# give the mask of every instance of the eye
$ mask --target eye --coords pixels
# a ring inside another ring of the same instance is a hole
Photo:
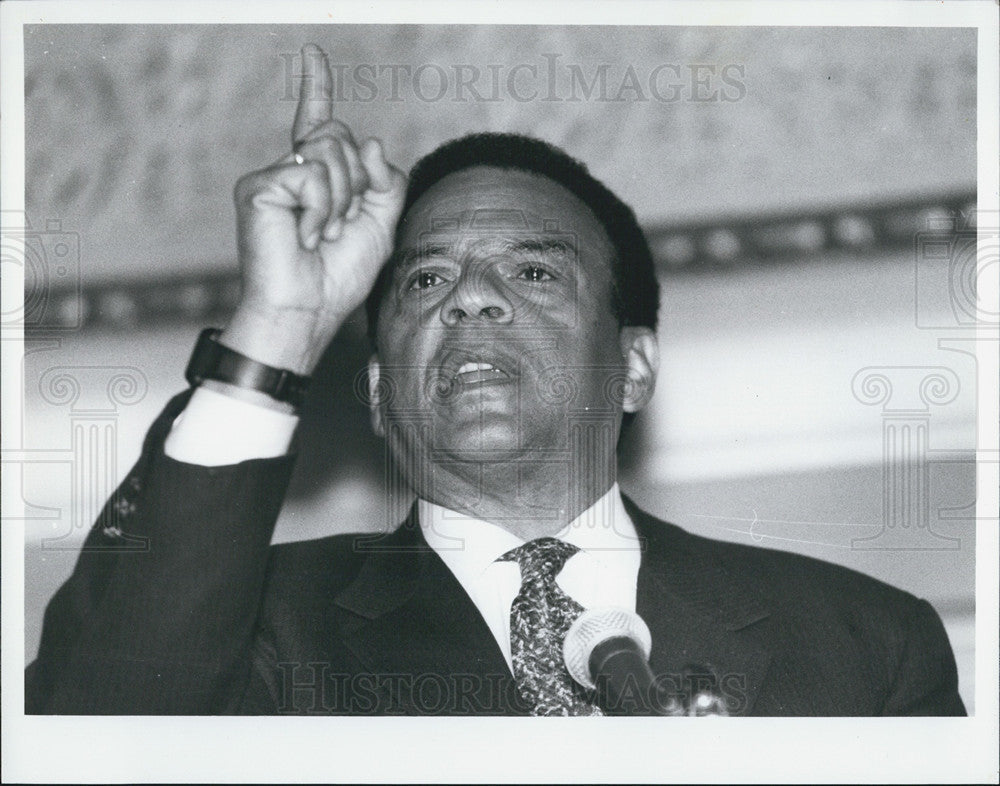
[[[536,265],[528,265],[520,270],[517,277],[533,282],[541,282],[551,280],[555,278],[548,270]]]
[[[434,271],[420,270],[411,279],[407,288],[409,290],[419,290],[431,288],[437,286],[442,283],[444,279]]]

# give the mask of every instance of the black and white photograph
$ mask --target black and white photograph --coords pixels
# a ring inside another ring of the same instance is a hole
[[[4,781],[247,781],[809,781],[996,782],[1000,215],[997,190],[998,8],[996,2],[435,4],[292,4],[282,11],[245,4],[4,3],[3,10],[3,644]]]

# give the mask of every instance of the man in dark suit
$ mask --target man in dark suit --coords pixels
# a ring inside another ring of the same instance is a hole
[[[27,671],[27,710],[48,713],[592,714],[647,709],[642,696],[622,695],[617,706],[572,680],[562,662],[562,638],[585,608],[616,607],[635,612],[649,624],[657,694],[689,695],[695,682],[710,682],[720,709],[734,715],[962,714],[954,662],[940,619],[926,602],[855,573],[802,557],[705,540],[654,519],[619,494],[614,449],[624,420],[649,402],[657,372],[656,321],[658,294],[650,254],[631,210],[566,154],[534,139],[480,134],[445,145],[416,166],[408,183],[372,139],[360,145],[332,116],[331,79],[324,55],[310,47],[290,156],[241,180],[236,192],[244,297],[226,331],[203,335],[188,370],[195,389],[176,398],[151,428],[139,463],[109,502],[86,544],[76,569],[47,609],[39,658]],[[288,451],[298,403],[310,372],[344,319],[367,298],[375,352],[368,368],[372,427],[387,440],[398,473],[419,499],[399,530],[384,536],[343,536],[268,548],[292,464]]]

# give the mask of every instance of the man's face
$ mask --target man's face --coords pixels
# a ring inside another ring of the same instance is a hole
[[[376,429],[386,432],[394,455],[420,462],[429,450],[432,462],[540,460],[543,451],[567,448],[573,423],[603,421],[612,453],[620,422],[627,356],[612,309],[611,248],[603,229],[586,205],[553,180],[522,171],[477,167],[450,174],[427,191],[404,217],[393,259],[394,271],[381,303],[377,334],[380,399],[374,411]]]

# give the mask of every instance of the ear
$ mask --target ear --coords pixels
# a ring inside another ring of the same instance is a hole
[[[659,364],[658,344],[655,333],[649,327],[635,326],[625,326],[620,331],[620,344],[630,382],[624,394],[622,406],[624,412],[634,413],[642,409],[650,400],[654,390]]]
[[[368,379],[368,393],[371,427],[377,436],[384,438],[386,433],[384,417],[384,403],[380,397],[380,385],[381,373],[380,364],[377,353],[373,353],[369,358],[367,371]]]

